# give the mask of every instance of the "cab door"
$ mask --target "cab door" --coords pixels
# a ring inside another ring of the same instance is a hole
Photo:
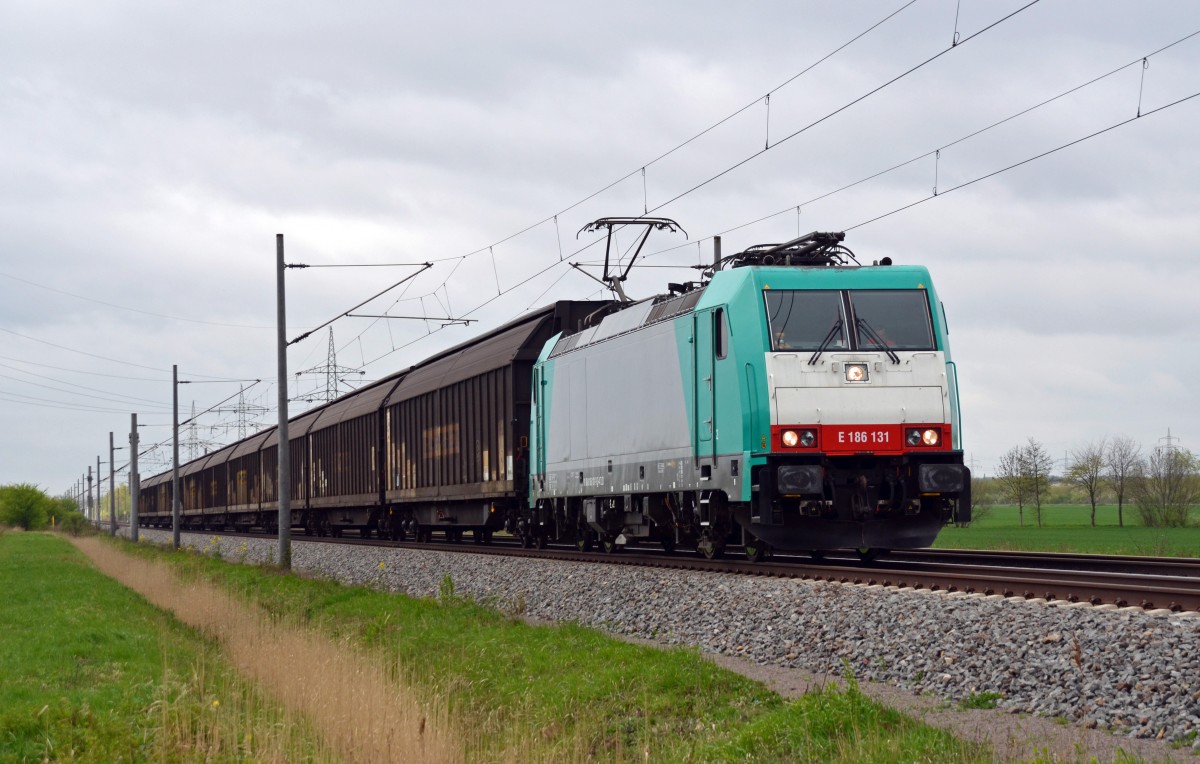
[[[716,392],[714,343],[716,323],[720,316],[720,310],[706,310],[693,313],[694,387],[694,411],[695,457],[699,466],[707,465],[715,455],[716,412],[715,401]]]

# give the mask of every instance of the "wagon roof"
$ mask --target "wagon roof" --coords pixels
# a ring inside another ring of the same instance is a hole
[[[259,451],[263,443],[270,435],[274,430],[274,428],[269,428],[250,436],[234,444],[234,450],[229,454],[229,459],[235,459]]]

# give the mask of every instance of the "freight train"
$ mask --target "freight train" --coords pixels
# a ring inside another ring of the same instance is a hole
[[[759,246],[715,261],[696,282],[670,285],[669,293],[633,302],[624,295],[621,276],[604,274],[619,298],[611,301],[559,301],[289,421],[293,523],[306,533],[318,536],[352,531],[394,539],[461,541],[467,531],[480,544],[502,529],[529,545],[565,543],[612,552],[639,544],[692,549],[711,559],[739,546],[752,561],[778,550],[856,549],[866,558],[887,549],[928,546],[947,521],[970,521],[970,474],[963,461],[956,368],[950,356],[945,315],[926,268],[881,262],[860,266],[838,233],[813,233],[785,243]],[[182,522],[184,528],[277,530],[277,433],[273,427],[180,467]],[[143,481],[141,524],[162,527],[171,525],[171,472]],[[673,220],[607,218],[587,230],[634,225],[677,231]]]

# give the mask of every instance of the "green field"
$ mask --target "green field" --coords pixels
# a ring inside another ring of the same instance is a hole
[[[83,555],[62,538],[45,533],[0,533],[0,675],[0,762],[140,762],[300,760],[327,761],[330,757],[318,755],[305,727],[269,705],[229,668],[214,645],[94,569]]]
[[[1200,508],[1193,508],[1190,526],[1185,528],[1150,528],[1141,526],[1135,507],[1124,507],[1124,527],[1119,527],[1117,505],[1098,505],[1095,528],[1090,525],[1090,505],[1055,504],[1042,507],[1042,527],[1038,528],[1034,507],[1025,507],[1023,528],[1019,523],[1017,506],[999,505],[989,508],[985,515],[966,528],[948,527],[941,531],[934,548],[992,549],[999,550],[1065,552],[1151,556],[1200,557]]]

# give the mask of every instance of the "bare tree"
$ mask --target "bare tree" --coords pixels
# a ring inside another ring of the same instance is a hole
[[[1001,457],[998,463],[996,478],[1003,496],[1018,505],[1019,515],[1019,525],[1023,528],[1023,509],[1029,495],[1029,488],[1027,478],[1027,472],[1024,466],[1023,450],[1019,447],[1014,446]]]
[[[1026,479],[1035,505],[1037,527],[1042,527],[1042,503],[1049,490],[1049,480],[1053,464],[1053,458],[1041,443],[1030,437],[1025,447],[1021,450]]]
[[[1151,527],[1183,527],[1187,525],[1190,507],[1200,500],[1200,463],[1192,452],[1186,449],[1158,448],[1140,465],[1130,487],[1144,525]]]
[[[1067,481],[1084,490],[1088,497],[1091,507],[1091,526],[1095,528],[1097,499],[1103,485],[1106,452],[1108,448],[1106,438],[1096,442],[1091,442],[1071,451],[1071,462],[1066,475]]]
[[[1136,467],[1141,460],[1141,448],[1134,440],[1126,436],[1117,436],[1109,443],[1105,456],[1106,479],[1116,495],[1118,504],[1118,516],[1119,526],[1123,527],[1123,503]]]

